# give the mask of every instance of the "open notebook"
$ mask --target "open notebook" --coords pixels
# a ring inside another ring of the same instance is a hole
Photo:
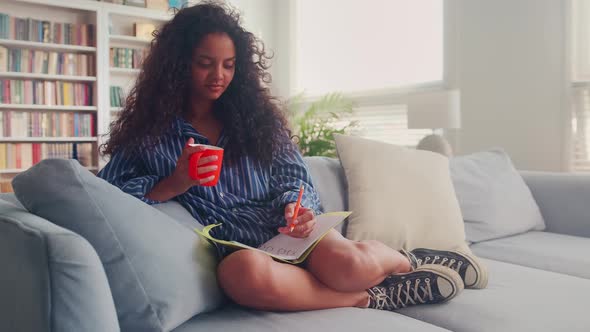
[[[209,231],[220,224],[214,224],[206,226],[202,230],[194,229],[198,234],[209,240],[219,244],[237,248],[250,249],[264,252],[276,259],[285,262],[293,264],[297,264],[304,261],[317,244],[331,229],[345,220],[352,212],[334,212],[322,214],[316,217],[316,224],[314,229],[307,238],[296,238],[283,234],[279,234],[256,248],[234,241],[226,241],[214,238]]]

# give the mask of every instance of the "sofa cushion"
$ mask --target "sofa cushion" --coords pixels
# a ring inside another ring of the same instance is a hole
[[[590,280],[487,259],[481,259],[487,266],[491,275],[487,289],[466,289],[458,296],[445,304],[409,307],[398,311],[402,314],[454,331],[476,331],[480,332],[519,331],[551,332],[556,331],[587,331],[590,324],[590,315],[588,315],[588,294],[590,294]]]
[[[175,201],[169,201],[158,204],[152,205],[156,209],[167,215],[178,223],[186,227],[192,231],[197,228],[198,229],[204,228],[204,226],[197,222],[191,213],[182,206],[179,202]]]
[[[81,236],[30,213],[23,209],[0,199],[0,262],[2,266],[0,274],[0,331],[86,331],[90,332],[119,331],[119,326],[113,300],[103,266],[91,245]]]
[[[355,308],[343,308],[302,312],[295,312],[281,313],[252,310],[235,306],[231,306],[220,310],[198,316],[192,319],[172,332],[193,332],[197,331],[218,332],[236,331],[243,332],[298,332],[303,331],[310,332],[343,331],[368,331],[375,332],[406,331],[442,332],[448,330],[395,313],[386,311]]]
[[[179,224],[165,214],[92,174],[74,160],[49,159],[43,161],[14,178],[13,185],[17,197],[29,211],[77,233],[86,238],[96,250],[104,266],[109,281],[122,331],[169,331],[198,313],[214,309],[219,305],[222,297],[216,281],[216,260],[215,251],[198,237],[194,232]]]
[[[452,185],[449,172],[448,159],[442,155],[428,151],[413,150],[385,143],[354,137],[336,135],[337,148],[346,176],[349,189],[349,208],[353,213],[349,218],[346,236],[353,240],[361,240],[372,239],[381,241],[394,249],[424,247],[447,250],[454,249],[468,251],[460,209]]]
[[[522,233],[532,230],[542,230],[545,226],[543,218],[530,190],[520,175],[514,167],[508,155],[500,149],[491,150],[452,158],[450,164],[453,183],[459,202],[465,223],[465,230],[468,242],[478,242]]]
[[[524,234],[482,242],[472,245],[471,250],[482,257],[555,272],[567,274],[584,278],[590,279],[590,238],[535,231],[532,231]]]
[[[12,204],[15,206],[22,208],[24,208],[20,202],[13,193],[0,193],[0,200],[2,200]]]

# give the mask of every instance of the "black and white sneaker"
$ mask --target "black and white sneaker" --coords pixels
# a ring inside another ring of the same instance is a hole
[[[385,280],[378,285],[367,290],[370,297],[369,308],[392,311],[404,308],[413,305],[443,303],[451,299],[460,293],[463,289],[463,282],[457,272],[451,269],[440,265],[424,264],[413,271],[408,273],[388,276]]]
[[[403,250],[399,251],[406,256],[410,261],[411,265],[415,268],[428,264],[435,264],[448,267],[456,271],[461,277],[464,283],[465,288],[475,288],[480,289],[486,287],[488,282],[488,274],[484,265],[473,255],[455,251],[447,251],[422,248],[418,248],[410,251]]]

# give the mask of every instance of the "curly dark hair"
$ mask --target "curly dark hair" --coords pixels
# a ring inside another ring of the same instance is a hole
[[[100,147],[103,154],[110,155],[120,151],[133,152],[140,147],[153,146],[159,142],[162,135],[171,129],[175,117],[186,115],[190,112],[191,65],[193,51],[204,37],[211,33],[226,33],[234,43],[236,51],[235,75],[223,95],[214,102],[214,114],[222,123],[229,139],[226,147],[227,157],[247,155],[267,164],[271,161],[273,153],[279,149],[291,135],[286,118],[282,111],[278,100],[272,97],[266,84],[270,83],[271,78],[267,70],[270,66],[269,61],[273,56],[267,54],[263,43],[251,33],[242,28],[239,14],[235,9],[215,1],[208,1],[179,10],[173,19],[156,31],[150,49],[134,87],[131,89],[119,118],[110,125],[110,139]]]

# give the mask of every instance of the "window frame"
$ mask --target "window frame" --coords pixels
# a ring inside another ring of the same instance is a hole
[[[352,100],[359,106],[389,103],[403,103],[404,97],[410,94],[434,90],[445,90],[452,89],[456,81],[456,67],[457,65],[455,48],[457,44],[456,39],[457,34],[456,13],[456,6],[453,1],[445,0],[441,0],[443,3],[443,50],[442,54],[443,72],[441,80],[434,81],[398,87],[390,88],[359,90],[352,92],[342,92],[343,96]],[[289,0],[289,34],[288,39],[290,43],[289,47],[292,51],[289,58],[289,73],[288,92],[290,97],[301,93],[297,86],[298,81],[297,58],[297,54],[296,50],[299,49],[299,40],[297,32],[297,25],[300,12],[299,1],[295,0]],[[303,98],[307,101],[313,101],[321,98],[320,94],[308,94]]]
[[[574,25],[578,22],[575,17],[575,12],[577,9],[575,0],[566,0],[564,3],[563,17],[564,23],[564,62],[565,70],[563,99],[564,119],[564,128],[563,132],[564,138],[563,160],[562,165],[563,170],[567,172],[578,173],[590,173],[590,154],[586,155],[586,160],[576,158],[577,148],[577,138],[572,127],[574,123],[577,103],[574,99],[576,98],[576,90],[582,88],[590,88],[590,76],[584,79],[580,79],[577,72],[578,66],[577,59],[578,59],[576,39],[577,37],[577,29]],[[590,135],[583,144],[590,145]],[[587,36],[590,37],[590,32]]]
[[[405,104],[408,96],[413,94],[430,91],[443,91],[457,88],[457,77],[459,61],[457,56],[458,36],[458,3],[448,0],[443,0],[443,67],[442,80],[400,87],[377,89],[361,90],[353,92],[342,92],[343,97],[351,100],[355,104],[355,108],[361,109],[367,106],[381,106]],[[297,27],[299,13],[297,0],[289,0],[289,12],[288,45],[290,52],[288,68],[289,78],[286,89],[289,98],[303,92],[297,90],[297,50],[299,46],[298,42]],[[455,150],[459,145],[459,135],[456,135],[456,130],[437,129],[437,133],[443,135]],[[321,98],[321,94],[305,94],[302,98],[302,103],[313,102]]]

